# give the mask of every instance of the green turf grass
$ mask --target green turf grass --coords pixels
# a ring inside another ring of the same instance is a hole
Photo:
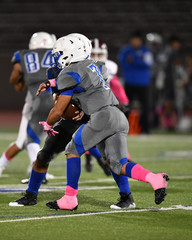
[[[70,218],[66,218],[26,221],[22,222],[0,223],[0,240],[47,239],[63,239],[67,240],[86,239],[112,240],[119,239],[126,239],[143,240],[158,239],[169,240],[192,239],[192,211],[182,210],[174,210],[170,211],[129,213],[121,213]],[[192,136],[160,135],[153,135],[148,137],[130,137],[128,140],[128,147],[133,159],[147,168],[155,172],[167,172],[170,176],[171,180],[168,186],[168,194],[165,201],[159,206],[155,205],[153,191],[149,184],[135,181],[130,181],[131,190],[138,209],[147,208],[166,207],[170,207],[174,205],[192,205],[192,157],[167,157],[161,154],[166,151],[180,151],[182,150],[191,151]],[[54,214],[68,214],[68,211],[57,211],[51,210],[45,206],[46,202],[60,198],[64,192],[60,190],[48,192],[40,192],[38,198],[38,205],[31,207],[12,208],[8,206],[9,202],[19,198],[22,193],[0,193],[0,221],[7,219],[15,219]],[[113,189],[95,190],[80,190],[78,195],[79,207],[76,213],[104,211],[110,211],[109,206],[117,201],[118,195],[118,188]],[[0,180],[0,187],[4,185],[15,187],[25,175],[29,161],[26,153],[22,152],[9,165],[4,172],[4,176]],[[82,161],[82,172],[79,186],[104,186],[108,187],[116,185],[111,181],[105,182],[112,177],[106,177],[96,163],[94,165],[94,170],[91,174],[84,171],[84,158]],[[65,176],[65,156],[62,154],[51,164],[49,172],[58,176]],[[0,137],[0,153],[17,136],[14,134],[8,134],[4,133],[4,137]],[[48,186],[64,186],[66,182],[65,178],[50,180]],[[94,181],[99,178],[104,180],[100,182]],[[93,182],[85,182],[91,180]]]

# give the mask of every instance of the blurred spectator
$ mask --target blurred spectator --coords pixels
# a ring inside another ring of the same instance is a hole
[[[163,37],[158,33],[154,32],[150,32],[146,34],[146,46],[149,48],[153,55],[154,63],[151,69],[151,82],[149,90],[149,98],[150,116],[150,120],[149,118],[150,123],[153,127],[157,127],[158,125],[158,121],[156,115],[156,106],[157,108],[159,102],[162,98],[162,79],[164,79],[164,73],[158,63],[158,58],[159,54],[162,50],[163,46]]]
[[[130,44],[120,49],[119,55],[118,57],[122,72],[122,75],[125,82],[125,89],[127,96],[129,96],[131,102],[136,99],[140,101],[141,107],[141,118],[140,122],[142,129],[142,133],[149,133],[149,124],[148,120],[149,106],[149,94],[148,92],[151,79],[150,68],[153,63],[153,57],[149,49],[143,45],[142,35],[139,31],[135,31],[130,38]]]
[[[171,116],[174,116],[176,111],[179,119],[179,120],[182,118],[183,114],[184,103],[186,95],[185,92],[185,87],[187,83],[188,79],[187,73],[182,63],[182,59],[180,51],[181,47],[181,40],[176,36],[171,36],[169,39],[168,43],[164,48],[159,54],[157,60],[157,61],[159,65],[159,70],[161,73],[161,77],[162,75],[161,82],[158,78],[159,83],[157,85],[158,88],[163,90],[164,94],[163,108],[165,108],[165,106],[169,105],[169,112]],[[177,126],[171,126],[174,128]],[[172,115],[171,112],[171,108],[172,110]]]

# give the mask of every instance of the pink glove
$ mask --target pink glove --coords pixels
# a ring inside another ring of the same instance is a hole
[[[58,132],[53,130],[52,128],[53,127],[48,124],[46,123],[48,122],[43,121],[38,123],[43,126],[43,131],[45,132],[50,136],[51,135],[56,136],[54,135],[59,133]]]

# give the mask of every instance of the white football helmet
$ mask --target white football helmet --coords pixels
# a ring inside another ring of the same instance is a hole
[[[77,62],[84,60],[89,58],[90,54],[90,50],[85,47],[84,41],[77,37],[69,35],[68,35],[58,39],[54,45],[53,48],[52,52],[56,62],[59,65],[63,68],[64,68],[70,64],[70,63]]]
[[[56,41],[56,36],[54,34],[50,34],[46,32],[37,32],[35,33],[34,33],[30,39],[29,44],[29,49],[35,49],[44,48],[46,49],[53,48],[53,46]]]
[[[77,33],[73,33],[66,36],[72,36],[77,37],[84,42],[85,48],[87,52],[87,53],[89,56],[89,57],[86,58],[89,59],[90,59],[90,55],[92,49],[92,45],[91,42],[85,35]]]
[[[105,43],[100,40],[96,38],[91,40],[92,46],[92,53],[91,51],[92,56],[91,58],[96,61],[99,61],[106,62],[108,58],[108,51],[106,43]]]

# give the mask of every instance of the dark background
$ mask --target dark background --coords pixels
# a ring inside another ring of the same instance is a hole
[[[136,29],[140,29],[144,32],[158,32],[166,39],[172,34],[179,35],[183,42],[183,49],[187,54],[191,55],[192,51],[192,0],[124,0],[99,0],[95,1],[81,0],[50,0],[46,1],[36,0],[1,0],[0,3],[0,68],[1,75],[0,94],[1,98],[0,103],[0,110],[22,109],[25,92],[20,93],[16,93],[13,88],[8,82],[12,67],[10,62],[13,52],[19,49],[28,48],[28,43],[31,36],[34,32],[41,31],[46,31],[54,34],[58,37],[74,32],[85,34],[89,38],[97,37],[106,42],[108,46],[111,60],[117,61],[117,55],[119,48],[127,43],[130,32]]]

